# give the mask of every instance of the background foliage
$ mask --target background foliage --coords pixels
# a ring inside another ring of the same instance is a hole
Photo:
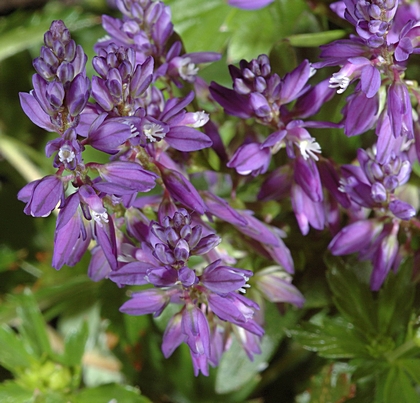
[[[160,352],[161,337],[168,318],[133,317],[121,314],[117,309],[125,299],[125,291],[106,281],[93,284],[86,275],[87,257],[74,268],[65,268],[57,273],[50,265],[55,217],[36,219],[23,215],[23,205],[16,200],[16,193],[26,183],[49,173],[52,164],[44,158],[43,149],[50,137],[26,118],[19,105],[18,92],[31,90],[32,59],[38,55],[44,34],[53,19],[63,19],[77,41],[92,60],[93,45],[104,33],[100,24],[100,14],[119,14],[102,0],[80,0],[75,1],[51,1],[41,6],[6,10],[0,20],[0,261],[0,402],[46,402],[99,403],[117,400],[124,403],[161,402],[280,402],[289,403],[320,402],[387,403],[420,401],[420,358],[419,301],[415,293],[418,281],[412,278],[410,261],[395,275],[390,275],[381,291],[374,293],[369,290],[368,281],[371,268],[369,263],[333,258],[324,253],[330,239],[328,233],[312,232],[303,239],[293,218],[289,217],[289,236],[286,241],[293,254],[297,269],[294,283],[305,295],[307,302],[302,310],[278,304],[267,306],[266,335],[263,340],[263,353],[251,363],[239,346],[234,344],[218,369],[212,369],[210,377],[194,377],[187,348],[182,347],[167,361]],[[222,60],[203,69],[201,74],[204,79],[231,86],[226,64],[252,59],[263,53],[269,54],[274,68],[281,76],[306,58],[316,62],[319,45],[347,35],[351,29],[329,12],[327,1],[276,0],[269,7],[251,12],[232,8],[223,0],[167,0],[172,9],[175,29],[182,38],[187,51],[217,51],[223,54]],[[317,138],[325,151],[337,161],[351,162],[359,146],[370,142],[369,135],[348,139],[338,130],[317,130]],[[339,121],[341,104],[334,104],[324,111],[332,121]],[[277,214],[278,206],[266,205],[267,214]],[[234,131],[233,121],[227,126],[226,135]]]

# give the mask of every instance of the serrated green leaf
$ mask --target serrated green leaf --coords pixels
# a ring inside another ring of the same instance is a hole
[[[368,285],[360,281],[352,270],[340,264],[338,259],[331,259],[327,261],[329,268],[327,275],[327,279],[334,297],[335,304],[344,317],[355,326],[368,335],[375,335],[378,333],[377,326],[377,316],[374,308],[375,304],[373,297]]]
[[[363,356],[367,355],[364,340],[360,339],[349,324],[341,320],[332,320],[325,318],[320,326],[310,323],[305,323],[293,329],[288,330],[288,334],[294,338],[299,343],[308,350],[316,352],[321,356],[327,358],[335,359],[352,358],[358,356]]]
[[[301,47],[317,47],[331,42],[332,41],[342,38],[348,34],[343,30],[333,30],[329,31],[319,32],[312,33],[291,35],[286,38],[292,46]]]
[[[94,388],[85,389],[73,397],[72,403],[100,403],[109,402],[115,399],[115,402],[122,403],[151,403],[150,400],[143,396],[141,396],[139,390],[131,386],[115,384],[107,384],[109,385],[104,385]]]
[[[408,260],[401,265],[397,274],[390,273],[383,287],[379,292],[378,301],[378,325],[380,333],[392,335],[401,334],[406,328],[411,315],[411,308],[414,297],[415,287],[411,280],[412,268],[412,261]]]
[[[17,314],[20,320],[18,328],[22,336],[22,340],[29,346],[30,346],[35,355],[40,358],[46,354],[51,356],[52,352],[46,329],[46,324],[38,306],[38,304],[33,294],[29,289],[25,289],[24,293],[18,296],[14,296],[18,301]]]
[[[33,402],[32,397],[34,393],[23,388],[14,381],[6,381],[0,385],[0,402],[5,403],[29,403]]]
[[[31,355],[27,351],[24,344],[19,336],[4,323],[0,328],[0,364],[12,372],[18,371],[19,369],[29,367],[31,364]]]

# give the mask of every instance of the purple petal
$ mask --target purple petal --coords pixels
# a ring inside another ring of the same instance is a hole
[[[193,128],[186,126],[174,126],[176,127],[171,127],[165,138],[168,144],[177,150],[187,152],[199,150],[206,148],[211,147],[212,143],[209,137],[205,134]]]
[[[403,220],[409,220],[416,215],[416,211],[409,203],[399,200],[394,200],[389,203],[389,208],[392,213],[393,214],[397,217]]]
[[[105,256],[101,247],[98,245],[93,248],[91,252],[92,256],[89,264],[88,271],[88,276],[92,281],[97,282],[103,279],[108,277],[108,276],[112,271],[110,266]]]
[[[138,315],[151,314],[153,313],[155,317],[159,316],[165,308],[169,302],[169,297],[165,294],[167,292],[156,289],[150,289],[138,292],[133,294],[131,299],[126,302],[121,306],[119,310],[124,313],[131,315]]]
[[[171,196],[177,201],[181,203],[185,206],[199,213],[199,214],[203,214],[207,209],[202,199],[192,184],[180,173],[174,170],[164,169],[162,177],[163,181]]]
[[[167,326],[164,333],[162,343],[162,351],[165,357],[166,358],[170,357],[176,348],[182,343],[186,341],[186,335],[182,331],[181,320],[182,322],[182,315],[179,313],[172,317]]]
[[[50,116],[43,111],[38,102],[31,94],[19,92],[20,103],[22,108],[25,113],[34,124],[50,132],[54,132],[58,129],[51,123]]]
[[[140,285],[149,284],[146,278],[147,271],[154,267],[150,263],[144,262],[131,262],[125,265],[117,270],[110,273],[109,278],[120,286],[123,285]]]
[[[291,72],[287,74],[282,81],[280,92],[281,103],[285,104],[297,98],[307,82],[310,77],[310,73],[311,69],[309,62],[305,60],[295,69]]]
[[[364,67],[361,72],[361,90],[365,93],[367,98],[372,98],[378,91],[380,87],[381,83],[381,74],[377,68],[369,64]]]

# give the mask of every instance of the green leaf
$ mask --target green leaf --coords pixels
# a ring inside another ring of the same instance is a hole
[[[293,329],[288,330],[288,334],[294,337],[295,340],[308,350],[316,352],[322,357],[334,359],[352,358],[359,356],[367,356],[365,344],[365,340],[361,339],[354,329],[349,323],[344,321],[340,318],[332,319],[324,318],[320,324],[304,323]]]
[[[378,325],[380,333],[392,335],[403,335],[410,319],[411,313],[411,309],[414,297],[415,287],[411,280],[413,263],[410,259],[401,265],[397,274],[389,273],[388,277],[383,287],[379,292],[378,301]]]
[[[398,360],[397,364],[399,365],[406,371],[416,384],[420,385],[420,359],[416,358],[409,358],[405,359],[402,359]]]
[[[18,300],[17,314],[20,320],[18,328],[24,342],[30,346],[35,355],[40,358],[46,354],[53,356],[46,329],[46,323],[39,309],[38,304],[33,294],[29,289],[25,289],[24,293],[18,296],[12,296]]]
[[[226,20],[236,11],[220,0],[169,0],[165,2],[171,6],[172,18],[176,32],[181,35],[187,52],[210,51],[216,51],[220,52],[225,46],[229,37],[226,26]]]
[[[332,41],[342,38],[347,35],[346,31],[342,30],[333,30],[329,31],[310,33],[291,35],[286,38],[292,46],[301,47],[317,47],[331,42]]]
[[[127,340],[129,344],[133,344],[137,343],[140,337],[141,333],[144,333],[147,329],[150,323],[148,316],[138,316],[124,315],[123,317],[125,329]]]
[[[269,55],[270,62],[272,69],[273,73],[277,73],[281,78],[287,73],[293,70],[298,65],[297,61],[297,57],[296,53],[289,40],[285,39],[277,42],[272,48]]]
[[[67,334],[64,343],[65,348],[64,357],[64,361],[67,366],[72,366],[81,365],[81,362],[85,348],[86,342],[88,338],[89,334],[89,330],[87,322],[85,321],[80,328],[75,331],[71,332]]]
[[[418,402],[420,398],[419,394],[415,390],[410,379],[404,371],[400,368],[396,366],[393,366],[388,373],[384,389],[384,403],[409,403]]]
[[[377,328],[377,316],[375,310],[375,303],[371,292],[368,285],[360,281],[352,269],[345,266],[340,259],[331,258],[326,261],[329,268],[327,275],[327,279],[332,292],[334,296],[333,299],[337,308],[347,320],[368,336],[374,336],[378,333]]]
[[[14,381],[6,381],[0,385],[0,401],[3,403],[29,403],[33,402],[32,397],[34,393],[23,388]]]
[[[16,12],[13,16],[3,20],[0,29],[0,61],[17,53],[34,46],[42,44],[44,34],[49,28],[52,20],[57,19],[62,19],[66,24],[70,31],[93,25],[98,23],[98,19],[93,16],[85,15],[80,13],[80,9],[64,7],[58,3],[45,7],[43,13],[25,13],[21,11]]]
[[[0,364],[4,367],[13,372],[14,372],[22,368],[30,367],[31,363],[31,355],[27,351],[24,344],[19,336],[4,323],[0,328]]]
[[[110,402],[114,398],[116,402],[133,403],[151,403],[150,400],[143,396],[141,396],[139,390],[131,386],[115,384],[107,384],[109,385],[104,385],[94,388],[85,389],[75,396],[71,403],[99,403]]]

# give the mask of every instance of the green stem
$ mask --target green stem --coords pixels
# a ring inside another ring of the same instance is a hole
[[[415,348],[419,349],[419,347],[414,340],[415,339],[410,339],[390,353],[386,354],[386,357],[389,362],[393,362],[398,359],[409,351]]]

